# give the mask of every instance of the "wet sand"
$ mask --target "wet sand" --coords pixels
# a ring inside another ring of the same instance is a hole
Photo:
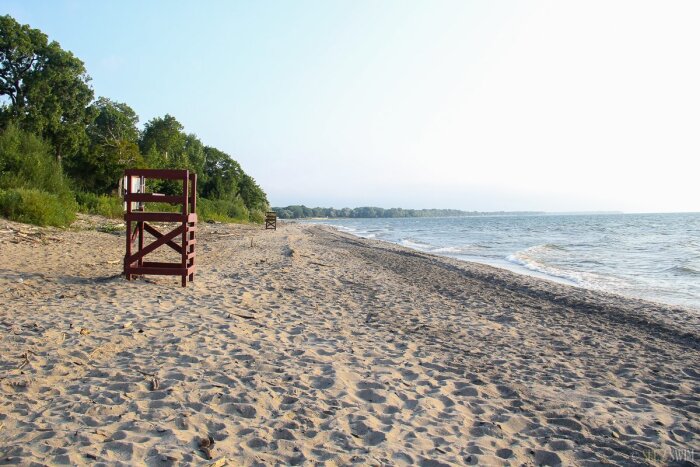
[[[372,240],[363,240],[320,226],[282,224],[275,232],[255,226],[200,225],[195,283],[182,290],[178,278],[153,276],[128,282],[120,276],[125,237],[109,228],[62,231],[0,221],[0,241],[4,260],[0,272],[0,463],[88,464],[97,462],[154,465],[186,463],[228,465],[320,464],[331,465],[515,465],[680,464],[700,461],[700,318],[691,311],[561,285],[486,266],[439,257]]]

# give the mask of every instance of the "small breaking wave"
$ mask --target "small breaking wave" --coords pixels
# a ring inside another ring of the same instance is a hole
[[[507,261],[522,267],[528,270],[558,279],[563,279],[575,285],[586,288],[607,291],[614,291],[618,288],[625,286],[625,282],[618,278],[600,275],[593,272],[584,272],[564,269],[549,264],[541,257],[552,251],[566,251],[566,248],[551,244],[543,244],[534,246],[520,251],[506,257]]]
[[[584,281],[580,274],[562,270],[552,266],[547,265],[530,257],[523,253],[528,250],[524,250],[506,257],[507,261],[520,266],[532,271],[562,279],[564,279],[579,285],[584,285]]]
[[[419,242],[408,238],[405,239],[401,239],[398,243],[403,246],[424,251],[431,249],[433,246],[428,244]]]
[[[458,254],[463,253],[465,252],[463,248],[455,247],[442,247],[431,250],[432,253],[453,254]]]
[[[547,243],[533,246],[517,252],[506,257],[507,261],[532,271],[556,278],[563,279],[577,285],[591,288],[602,289],[606,288],[600,284],[600,279],[592,274],[562,269],[547,263],[543,257],[556,252],[562,252],[567,251],[565,247],[551,243]]]
[[[700,276],[700,270],[696,269],[691,266],[685,265],[680,266],[674,266],[667,269],[664,272],[670,273],[675,275],[684,276]]]
[[[479,244],[466,244],[468,245],[454,246],[438,247],[430,250],[431,253],[438,254],[456,255],[477,254],[484,250],[488,250],[490,248],[488,246]]]

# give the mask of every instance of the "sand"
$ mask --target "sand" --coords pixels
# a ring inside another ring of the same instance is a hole
[[[376,241],[358,239],[325,227],[282,223],[276,232],[254,226],[202,225],[198,238],[198,270],[194,283],[183,290],[178,278],[154,276],[129,282],[120,277],[124,236],[108,226],[94,231],[95,219],[83,218],[79,230],[40,229],[0,220],[0,303],[0,464],[167,464],[264,465],[497,465],[698,464],[700,456],[700,313],[565,286],[485,266],[437,257]]]

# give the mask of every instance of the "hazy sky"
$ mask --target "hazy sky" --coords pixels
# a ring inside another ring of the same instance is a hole
[[[143,122],[169,112],[206,143],[230,153],[264,187],[273,205],[443,207],[480,210],[549,210],[700,211],[700,1],[526,1],[358,0],[198,2],[7,1],[3,0],[0,10],[46,33],[85,62],[96,94],[130,104]]]

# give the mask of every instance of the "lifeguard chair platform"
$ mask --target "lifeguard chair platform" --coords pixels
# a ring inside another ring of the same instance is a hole
[[[195,252],[197,223],[196,204],[196,174],[185,170],[155,169],[129,169],[125,171],[124,190],[126,234],[126,252],[124,260],[124,273],[128,281],[135,275],[182,275],[182,286],[186,287],[188,279],[193,282],[195,270]],[[146,183],[147,179],[173,180],[182,182],[182,194],[170,195],[146,192]],[[162,246],[166,246],[176,251],[180,256],[180,262],[167,262],[145,261],[144,257]],[[167,203],[181,206],[180,212],[146,212],[145,203]],[[162,233],[152,225],[154,223],[178,223],[177,227],[166,233]],[[152,235],[156,240],[145,246],[145,233]],[[174,240],[178,237],[182,238],[180,245]]]

